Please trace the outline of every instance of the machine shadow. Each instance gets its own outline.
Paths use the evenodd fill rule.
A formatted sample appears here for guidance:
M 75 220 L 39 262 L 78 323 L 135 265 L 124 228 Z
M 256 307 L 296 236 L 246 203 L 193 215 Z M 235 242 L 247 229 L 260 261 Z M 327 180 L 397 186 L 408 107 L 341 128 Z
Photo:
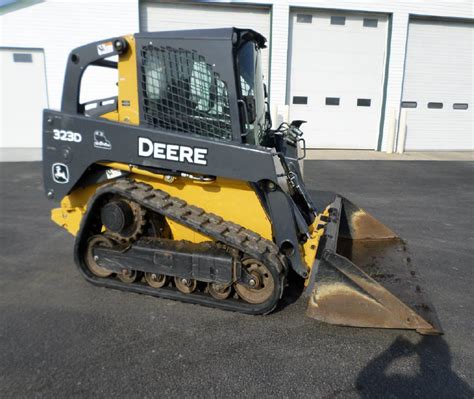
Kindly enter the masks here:
M 290 270 L 287 277 L 288 285 L 285 289 L 285 292 L 282 299 L 279 301 L 277 306 L 273 313 L 276 313 L 281 311 L 288 306 L 298 301 L 301 297 L 304 291 L 304 279 L 298 276 L 294 271 Z M 307 297 L 306 300 L 307 303 Z
M 419 343 L 415 344 L 403 337 L 399 336 L 388 349 L 372 360 L 368 364 L 359 374 L 356 381 L 356 388 L 361 398 L 370 398 L 393 397 L 400 398 L 419 397 L 423 398 L 430 397 L 474 398 L 474 390 L 469 384 L 461 379 L 451 368 L 452 359 L 448 344 L 441 336 L 423 336 Z M 390 373 L 389 368 L 395 362 L 413 356 L 417 356 L 418 369 L 415 375 L 407 375 L 395 372 Z

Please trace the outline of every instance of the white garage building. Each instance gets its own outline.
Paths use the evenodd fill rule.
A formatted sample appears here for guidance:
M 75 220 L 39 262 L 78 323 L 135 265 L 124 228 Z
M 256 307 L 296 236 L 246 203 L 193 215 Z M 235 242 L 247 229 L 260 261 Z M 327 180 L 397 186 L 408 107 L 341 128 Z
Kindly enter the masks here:
M 272 109 L 281 117 L 309 121 L 304 130 L 309 148 L 368 149 L 382 151 L 403 146 L 404 150 L 474 150 L 473 112 L 474 10 L 472 0 L 381 1 L 329 0 L 228 1 L 72 0 L 26 1 L 0 0 L 0 119 L 1 123 L 0 154 L 3 159 L 39 159 L 41 151 L 41 111 L 43 107 L 59 108 L 66 60 L 70 49 L 85 43 L 137 31 L 175 30 L 232 26 L 253 28 L 266 36 L 269 42 L 264 67 L 269 88 Z M 90 78 L 88 97 L 105 97 L 106 77 Z

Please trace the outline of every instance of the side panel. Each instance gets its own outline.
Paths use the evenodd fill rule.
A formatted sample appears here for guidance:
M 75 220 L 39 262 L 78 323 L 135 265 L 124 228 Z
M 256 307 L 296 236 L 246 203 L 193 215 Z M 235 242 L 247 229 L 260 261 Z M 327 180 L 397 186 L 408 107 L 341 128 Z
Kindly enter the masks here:
M 163 175 L 150 176 L 137 174 L 131 174 L 129 178 L 152 185 L 156 189 L 162 190 L 173 196 L 178 197 L 188 203 L 220 216 L 227 220 L 238 224 L 259 234 L 267 239 L 272 240 L 272 227 L 269 219 L 256 193 L 248 183 L 227 179 L 219 178 L 212 182 L 204 183 L 195 181 L 185 178 L 178 178 L 170 183 L 166 182 Z M 75 235 L 79 229 L 80 222 L 89 198 L 93 195 L 98 186 L 89 186 L 83 189 L 76 189 L 61 201 L 61 208 L 53 210 L 53 217 L 54 221 L 68 230 L 71 234 Z M 174 239 L 198 242 L 209 240 L 209 238 L 176 223 L 169 221 L 170 226 Z
M 202 183 L 183 178 L 179 178 L 171 184 L 167 183 L 163 180 L 137 176 L 137 180 L 142 181 L 151 185 L 156 188 L 167 192 L 171 195 L 182 199 L 189 203 L 204 209 L 207 212 L 211 212 L 251 230 L 272 241 L 272 229 L 270 221 L 264 210 L 262 205 L 257 195 L 247 182 L 219 178 L 214 182 L 206 183 Z
M 265 179 L 277 182 L 274 161 L 275 154 L 271 150 L 200 138 L 196 136 L 175 134 L 156 129 L 151 129 L 104 120 L 46 110 L 44 114 L 43 129 L 43 164 L 45 189 L 49 198 L 59 200 L 71 191 L 81 177 L 92 164 L 111 161 L 147 167 L 207 175 L 220 176 L 241 181 L 258 182 Z

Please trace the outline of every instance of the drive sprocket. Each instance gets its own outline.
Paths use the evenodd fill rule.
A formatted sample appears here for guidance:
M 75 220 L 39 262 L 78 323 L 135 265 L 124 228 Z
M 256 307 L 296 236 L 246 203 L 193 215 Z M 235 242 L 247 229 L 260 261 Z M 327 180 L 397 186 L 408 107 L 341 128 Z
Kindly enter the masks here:
M 146 210 L 136 202 L 123 198 L 112 198 L 102 209 L 102 218 L 107 231 L 108 236 L 117 241 L 123 244 L 129 244 L 135 242 L 143 234 L 145 226 L 147 222 L 146 215 Z M 129 212 L 131 216 L 131 220 L 126 224 L 120 226 L 120 228 L 112 229 L 105 220 L 108 215 L 104 216 L 104 212 L 114 212 Z

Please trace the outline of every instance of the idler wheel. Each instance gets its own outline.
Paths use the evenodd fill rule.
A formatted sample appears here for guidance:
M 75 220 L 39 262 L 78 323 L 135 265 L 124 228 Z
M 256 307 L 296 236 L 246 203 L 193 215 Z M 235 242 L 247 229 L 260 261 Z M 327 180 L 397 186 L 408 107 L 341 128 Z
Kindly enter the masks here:
M 252 304 L 258 304 L 263 303 L 271 297 L 275 288 L 275 282 L 271 273 L 265 265 L 256 259 L 249 258 L 242 260 L 242 266 L 251 277 L 250 284 L 246 285 L 235 283 L 234 287 L 239 296 L 245 301 Z
M 103 235 L 96 235 L 89 238 L 87 245 L 86 253 L 85 262 L 88 268 L 95 276 L 104 278 L 109 277 L 113 272 L 98 265 L 98 257 L 93 255 L 93 249 L 100 246 L 103 247 L 112 248 L 114 244 L 112 240 L 108 238 Z

